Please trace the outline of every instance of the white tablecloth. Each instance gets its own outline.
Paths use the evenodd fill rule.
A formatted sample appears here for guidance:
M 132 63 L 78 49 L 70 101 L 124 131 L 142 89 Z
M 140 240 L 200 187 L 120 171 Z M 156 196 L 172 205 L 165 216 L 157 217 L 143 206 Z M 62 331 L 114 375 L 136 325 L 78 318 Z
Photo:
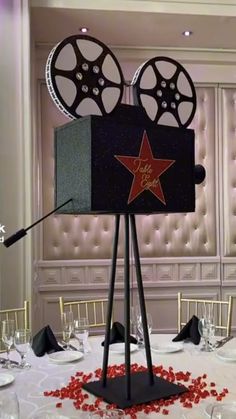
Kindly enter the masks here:
M 74 408 L 72 400 L 63 400 L 61 409 L 56 408 L 56 403 L 61 400 L 51 397 L 45 397 L 42 393 L 46 390 L 52 390 L 59 389 L 67 385 L 70 379 L 77 371 L 92 372 L 96 369 L 102 366 L 103 348 L 100 344 L 104 337 L 90 337 L 89 340 L 91 348 L 91 352 L 87 353 L 82 359 L 77 362 L 60 365 L 51 363 L 47 355 L 40 357 L 36 357 L 32 352 L 28 354 L 27 360 L 32 366 L 30 370 L 21 370 L 13 369 L 9 372 L 15 376 L 14 382 L 7 387 L 17 393 L 20 404 L 21 419 L 32 419 L 37 410 L 49 410 L 65 416 L 69 418 L 84 418 L 88 417 L 88 413 L 82 412 Z M 236 363 L 225 362 L 219 359 L 214 352 L 206 353 L 200 351 L 200 347 L 189 343 L 185 343 L 183 351 L 174 353 L 164 354 L 159 354 L 152 352 L 152 361 L 154 365 L 158 365 L 162 364 L 165 368 L 172 366 L 174 370 L 191 371 L 193 379 L 194 378 L 207 373 L 207 383 L 216 382 L 216 389 L 222 389 L 227 386 L 229 393 L 225 400 L 236 400 Z M 168 418 L 181 418 L 183 411 L 187 411 L 178 401 L 172 406 L 168 407 L 169 413 Z M 146 366 L 146 357 L 143 349 L 131 353 L 131 363 L 136 362 L 139 364 Z M 158 344 L 170 343 L 172 339 L 173 335 L 151 335 L 151 345 Z M 109 353 L 109 365 L 124 363 L 124 355 Z M 208 398 L 192 409 L 192 418 L 196 409 L 203 414 L 205 407 L 214 399 Z M 225 345 L 224 348 L 236 348 L 236 337 Z M 11 354 L 12 359 L 19 360 L 19 356 L 14 350 Z M 138 418 L 143 418 L 147 417 L 144 413 L 140 413 Z M 4 369 L 0 369 L 0 374 L 8 372 Z M 151 414 L 150 417 L 157 417 L 157 414 Z M 90 400 L 94 400 L 94 396 L 90 395 Z M 3 386 L 0 391 L 7 388 Z M 160 413 L 158 417 L 163 417 Z

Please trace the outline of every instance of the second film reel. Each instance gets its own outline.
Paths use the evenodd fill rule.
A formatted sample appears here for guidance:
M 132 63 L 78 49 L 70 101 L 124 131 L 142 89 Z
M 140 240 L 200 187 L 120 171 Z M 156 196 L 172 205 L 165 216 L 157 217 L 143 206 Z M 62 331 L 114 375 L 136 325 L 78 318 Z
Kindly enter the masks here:
M 185 68 L 176 61 L 168 57 L 155 57 L 139 67 L 134 75 L 132 82 L 134 99 L 134 104 L 144 108 L 148 116 L 154 123 L 171 126 L 186 127 L 190 124 L 194 116 L 196 109 L 196 94 L 193 82 Z

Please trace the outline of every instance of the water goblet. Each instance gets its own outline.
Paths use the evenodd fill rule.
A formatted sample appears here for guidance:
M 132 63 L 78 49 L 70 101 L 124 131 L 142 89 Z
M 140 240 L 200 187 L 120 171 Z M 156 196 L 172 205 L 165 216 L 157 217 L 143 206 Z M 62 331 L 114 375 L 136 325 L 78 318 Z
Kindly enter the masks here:
M 208 325 L 209 330 L 208 331 L 209 336 L 208 339 L 208 343 L 209 345 L 211 350 L 214 350 L 215 340 L 215 331 L 214 312 L 214 308 L 213 304 L 205 304 L 203 307 L 204 316 L 203 317 L 207 319 Z
M 199 319 L 198 325 L 198 329 L 201 336 L 204 340 L 204 344 L 201 350 L 206 352 L 210 352 L 214 350 L 215 349 L 211 346 L 209 341 L 212 337 L 214 333 L 214 327 L 210 320 L 207 318 L 203 317 Z
M 137 320 L 139 315 L 140 317 L 140 310 L 139 306 L 135 305 L 137 306 L 131 306 L 130 309 L 130 324 L 131 334 L 136 336 L 137 332 Z
M 73 329 L 73 312 L 71 311 L 66 311 L 61 314 L 61 321 L 62 327 L 63 339 L 66 345 L 66 349 L 70 350 L 69 343 Z
M 6 348 L 7 355 L 7 359 L 6 363 L 4 367 L 7 368 L 11 368 L 11 365 L 9 357 L 10 350 L 12 346 L 14 341 L 15 325 L 15 321 L 12 319 L 2 320 L 2 340 Z
M 18 419 L 20 418 L 19 409 L 19 404 L 17 396 L 15 392 L 7 390 L 1 390 L 0 395 L 0 419 Z
M 83 352 L 87 352 L 87 343 L 89 332 L 89 322 L 87 317 L 82 317 L 84 318 L 75 319 L 74 322 L 74 334 L 80 345 L 79 349 Z
M 214 350 L 214 342 L 213 342 L 215 334 L 214 315 L 214 308 L 213 304 L 205 303 L 201 306 L 201 316 L 198 325 L 198 329 L 201 336 L 204 340 L 204 344 L 202 348 L 201 349 L 202 351 L 209 352 Z
M 139 315 L 137 317 L 137 329 L 136 334 L 137 332 L 136 338 L 137 336 L 138 345 L 142 346 L 143 345 L 144 337 L 143 328 L 142 317 L 143 316 Z M 152 327 L 153 323 L 152 321 L 152 317 L 150 313 L 146 313 L 147 323 L 149 337 L 152 331 Z
M 14 340 L 14 344 L 16 351 L 20 354 L 21 360 L 20 365 L 19 363 L 19 368 L 26 369 L 28 369 L 32 366 L 28 363 L 26 363 L 26 356 L 29 351 L 31 347 L 31 342 L 32 340 L 31 335 L 31 331 L 26 329 L 18 329 L 15 331 Z

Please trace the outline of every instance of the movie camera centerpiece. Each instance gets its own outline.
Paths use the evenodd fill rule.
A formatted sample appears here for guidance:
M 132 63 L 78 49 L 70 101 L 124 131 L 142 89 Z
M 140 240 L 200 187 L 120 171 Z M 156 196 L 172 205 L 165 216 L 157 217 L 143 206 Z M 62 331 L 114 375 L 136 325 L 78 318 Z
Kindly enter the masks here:
M 196 95 L 193 83 L 185 68 L 174 60 L 166 57 L 157 57 L 148 61 L 138 68 L 131 83 L 135 106 L 121 104 L 125 83 L 121 68 L 112 51 L 100 41 L 85 35 L 75 35 L 67 38 L 54 47 L 49 55 L 46 66 L 46 81 L 49 92 L 57 107 L 73 121 L 55 129 L 55 200 L 56 206 L 66 201 L 66 205 L 59 207 L 58 212 L 66 214 L 115 214 L 116 218 L 112 262 L 103 363 L 103 373 L 102 380 L 83 385 L 89 391 L 122 408 L 187 391 L 185 387 L 175 385 L 153 375 L 140 263 L 135 221 L 135 214 L 165 213 L 172 212 L 191 212 L 195 210 L 195 184 L 204 181 L 205 173 L 203 166 L 195 165 L 194 148 L 194 131 L 187 128 L 193 119 L 196 109 Z M 125 296 L 124 318 L 125 322 L 125 377 L 107 378 L 107 373 L 111 318 L 113 302 L 120 215 L 124 215 L 125 225 L 125 282 L 124 286 Z M 129 272 L 129 232 L 130 226 L 133 244 L 140 304 L 144 333 L 148 372 L 130 374 L 130 295 Z

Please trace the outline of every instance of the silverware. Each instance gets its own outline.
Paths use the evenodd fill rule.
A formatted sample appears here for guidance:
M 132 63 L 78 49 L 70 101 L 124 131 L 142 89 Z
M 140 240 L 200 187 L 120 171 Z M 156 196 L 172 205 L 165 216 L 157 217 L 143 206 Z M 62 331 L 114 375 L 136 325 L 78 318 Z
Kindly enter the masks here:
M 5 363 L 6 365 L 7 359 L 2 357 L 0 359 L 0 364 L 4 365 L 3 366 L 4 368 Z M 10 360 L 10 364 L 15 365 L 19 365 L 19 362 L 12 360 Z
M 221 347 L 233 338 L 235 336 L 230 335 L 232 336 L 228 336 L 216 342 L 215 347 L 215 348 L 219 348 Z
M 70 344 L 65 343 L 67 342 L 61 341 L 63 349 L 69 347 L 71 350 L 78 351 L 80 350 L 76 347 Z
M 69 345 L 70 349 L 77 351 L 79 351 L 79 349 L 74 346 L 70 344 Z

